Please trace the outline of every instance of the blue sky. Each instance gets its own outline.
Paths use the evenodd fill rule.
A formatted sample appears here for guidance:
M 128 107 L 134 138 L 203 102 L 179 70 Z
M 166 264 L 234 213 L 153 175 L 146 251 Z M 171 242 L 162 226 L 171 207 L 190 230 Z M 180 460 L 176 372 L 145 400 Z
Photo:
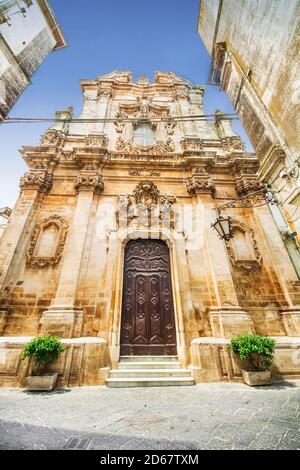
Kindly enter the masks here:
M 10 113 L 10 117 L 53 117 L 56 110 L 63 110 L 72 104 L 75 117 L 81 112 L 82 98 L 78 81 L 83 78 L 91 79 L 114 70 L 132 70 L 134 78 L 140 75 L 146 75 L 153 79 L 154 71 L 172 71 L 198 84 L 207 84 L 210 58 L 197 32 L 197 24 L 200 0 L 73 0 L 51 0 L 51 4 L 68 42 L 68 47 L 50 54 L 32 78 L 32 85 L 25 90 Z M 1 155 L 0 192 L 0 207 L 13 206 L 18 195 L 19 179 L 27 169 L 18 150 L 23 145 L 38 145 L 40 136 L 50 124 L 1 124 L 0 129 Z M 216 86 L 208 86 L 205 95 L 204 106 L 206 113 L 213 113 L 217 107 L 226 112 L 234 112 L 229 100 Z M 234 121 L 234 128 L 240 134 L 250 150 L 252 149 L 240 122 Z

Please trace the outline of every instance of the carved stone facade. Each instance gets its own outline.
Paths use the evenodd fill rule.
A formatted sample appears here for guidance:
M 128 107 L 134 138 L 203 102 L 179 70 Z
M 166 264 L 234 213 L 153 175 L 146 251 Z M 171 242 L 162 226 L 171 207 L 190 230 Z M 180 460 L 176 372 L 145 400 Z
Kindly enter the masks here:
M 181 120 L 181 116 L 202 114 L 204 88 L 193 84 L 172 73 L 157 73 L 154 82 L 142 78 L 133 84 L 130 72 L 114 72 L 93 80 L 81 81 L 84 99 L 83 119 L 73 122 L 71 108 L 58 113 L 62 120 L 46 131 L 39 146 L 24 146 L 21 151 L 29 170 L 21 180 L 21 193 L 1 239 L 0 252 L 0 328 L 4 338 L 0 351 L 5 360 L 1 367 L 0 384 L 18 385 L 24 375 L 25 366 L 20 366 L 20 345 L 29 336 L 53 333 L 63 338 L 69 348 L 63 359 L 54 366 L 60 372 L 60 384 L 104 384 L 109 370 L 116 367 L 120 357 L 122 325 L 131 329 L 134 322 L 122 322 L 123 286 L 127 285 L 126 298 L 132 299 L 131 268 L 139 282 L 136 305 L 146 305 L 145 297 L 150 291 L 152 306 L 151 326 L 161 332 L 160 307 L 174 311 L 164 327 L 172 329 L 172 345 L 162 345 L 162 351 L 176 351 L 182 366 L 190 368 L 196 381 L 241 379 L 240 367 L 233 361 L 229 369 L 224 357 L 229 338 L 238 333 L 254 332 L 282 338 L 276 356 L 274 375 L 282 377 L 300 376 L 300 366 L 292 361 L 292 337 L 300 336 L 300 283 L 267 204 L 252 208 L 231 208 L 225 211 L 233 220 L 233 239 L 226 243 L 218 238 L 210 225 L 215 221 L 217 207 L 235 198 L 248 195 L 260 187 L 255 175 L 259 165 L 257 157 L 248 154 L 230 126 L 230 121 L 217 111 L 215 123 Z M 139 239 L 137 252 L 125 248 Z M 137 321 L 143 321 L 145 312 L 137 309 Z M 168 330 L 157 341 L 168 340 Z M 83 120 L 88 115 L 96 120 Z M 130 263 L 124 270 L 125 259 Z

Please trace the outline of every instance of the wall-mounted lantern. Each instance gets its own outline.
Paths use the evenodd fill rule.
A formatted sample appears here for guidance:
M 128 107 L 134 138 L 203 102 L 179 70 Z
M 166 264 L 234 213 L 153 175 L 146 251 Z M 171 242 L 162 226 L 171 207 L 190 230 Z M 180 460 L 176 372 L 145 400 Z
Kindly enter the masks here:
M 217 211 L 218 216 L 214 223 L 210 225 L 216 230 L 220 239 L 227 240 L 233 238 L 231 220 L 231 216 L 222 216 L 220 211 L 230 208 L 230 209 L 237 208 L 248 208 L 259 207 L 264 205 L 269 204 L 273 205 L 278 203 L 276 198 L 274 192 L 269 184 L 263 186 L 258 190 L 248 194 L 236 199 L 230 201 L 224 204 L 213 209 L 213 210 Z
M 230 216 L 226 216 L 224 217 L 219 214 L 215 222 L 211 225 L 216 231 L 220 239 L 227 240 L 231 239 L 233 237 L 232 232 L 231 218 Z

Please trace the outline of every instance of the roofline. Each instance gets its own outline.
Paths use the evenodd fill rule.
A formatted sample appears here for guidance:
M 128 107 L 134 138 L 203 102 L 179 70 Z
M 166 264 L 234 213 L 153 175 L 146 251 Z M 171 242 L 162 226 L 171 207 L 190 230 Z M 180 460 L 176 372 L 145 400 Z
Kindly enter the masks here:
M 54 46 L 52 50 L 57 50 L 68 46 L 68 45 L 62 30 L 58 22 L 50 5 L 49 0 L 37 0 L 37 2 L 41 10 L 45 16 L 47 22 L 56 41 L 56 45 Z

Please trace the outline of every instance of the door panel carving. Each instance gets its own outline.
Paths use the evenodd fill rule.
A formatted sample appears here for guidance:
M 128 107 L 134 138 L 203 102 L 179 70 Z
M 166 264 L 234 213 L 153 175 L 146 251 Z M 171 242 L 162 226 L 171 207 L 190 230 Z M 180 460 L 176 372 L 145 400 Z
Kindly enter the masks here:
M 123 299 L 121 333 L 121 355 L 171 355 L 176 354 L 176 337 L 170 269 L 169 251 L 167 245 L 161 240 L 140 239 L 127 242 L 125 254 Z

